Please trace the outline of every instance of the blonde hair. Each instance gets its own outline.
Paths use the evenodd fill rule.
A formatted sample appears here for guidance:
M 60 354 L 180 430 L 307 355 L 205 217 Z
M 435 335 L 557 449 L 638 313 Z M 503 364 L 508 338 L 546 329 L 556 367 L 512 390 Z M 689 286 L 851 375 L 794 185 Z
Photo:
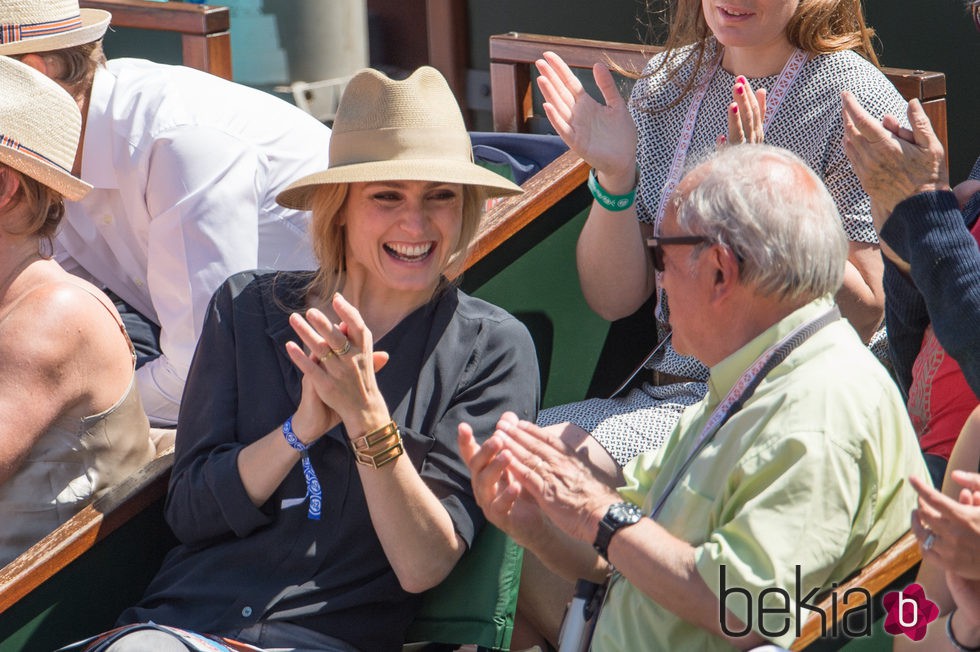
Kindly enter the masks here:
M 345 253 L 346 241 L 345 229 L 338 218 L 347 198 L 350 184 L 324 184 L 314 190 L 310 202 L 312 216 L 309 228 L 313 251 L 320 267 L 307 290 L 307 295 L 314 294 L 324 298 L 331 296 L 341 288 L 346 267 Z M 459 239 L 450 256 L 446 267 L 443 271 L 443 276 L 454 276 L 462 271 L 469 248 L 476 235 L 486 199 L 484 190 L 480 186 L 463 185 L 462 206 L 462 221 Z
M 799 0 L 796 11 L 786 26 L 786 37 L 792 45 L 810 54 L 824 54 L 852 49 L 878 67 L 879 63 L 872 44 L 874 30 L 866 25 L 860 0 Z M 663 109 L 675 107 L 692 88 L 701 70 L 708 62 L 708 47 L 712 34 L 704 17 L 701 0 L 672 0 L 662 12 L 669 27 L 664 46 L 665 54 L 657 68 L 647 75 L 657 74 L 676 60 L 675 56 L 682 47 L 693 46 L 687 57 L 693 57 L 694 67 L 690 77 L 685 80 L 679 97 Z M 675 81 L 681 67 L 677 66 L 667 71 L 667 82 Z

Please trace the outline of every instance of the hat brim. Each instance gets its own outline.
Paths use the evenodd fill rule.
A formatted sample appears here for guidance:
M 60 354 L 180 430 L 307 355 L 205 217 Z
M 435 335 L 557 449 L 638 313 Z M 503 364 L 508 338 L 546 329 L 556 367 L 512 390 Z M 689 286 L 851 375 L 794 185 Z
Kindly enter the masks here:
M 66 172 L 55 165 L 34 157 L 24 152 L 5 146 L 0 146 L 0 162 L 13 168 L 61 194 L 68 200 L 77 201 L 83 198 L 92 189 L 91 185 Z
M 430 181 L 440 183 L 455 183 L 481 187 L 488 197 L 509 196 L 523 192 L 522 188 L 498 174 L 473 163 L 442 160 L 413 159 L 381 161 L 351 164 L 329 169 L 303 177 L 290 185 L 277 196 L 276 201 L 284 207 L 302 210 L 310 210 L 311 197 L 318 186 L 345 183 L 406 180 L 411 181 Z
M 66 48 L 93 42 L 103 37 L 109 25 L 111 18 L 111 14 L 103 10 L 82 8 L 80 11 L 82 26 L 66 32 L 24 39 L 0 45 L 0 55 L 12 55 L 44 52 Z

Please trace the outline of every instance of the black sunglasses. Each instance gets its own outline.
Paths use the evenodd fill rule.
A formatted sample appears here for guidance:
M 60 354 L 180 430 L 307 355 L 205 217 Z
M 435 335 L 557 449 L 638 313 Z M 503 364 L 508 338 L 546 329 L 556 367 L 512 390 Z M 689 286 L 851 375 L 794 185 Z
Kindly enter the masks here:
M 710 242 L 706 236 L 689 235 L 687 236 L 661 237 L 658 236 L 647 239 L 647 245 L 651 250 L 655 270 L 659 272 L 664 272 L 663 247 L 667 245 L 695 245 Z

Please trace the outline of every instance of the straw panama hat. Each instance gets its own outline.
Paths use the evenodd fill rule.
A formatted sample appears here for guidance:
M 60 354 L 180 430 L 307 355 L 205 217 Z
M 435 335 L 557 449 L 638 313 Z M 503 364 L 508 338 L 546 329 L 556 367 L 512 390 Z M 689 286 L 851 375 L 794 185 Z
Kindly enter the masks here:
M 0 55 L 0 162 L 40 182 L 71 200 L 80 200 L 92 187 L 71 174 L 81 130 L 81 115 L 75 100 L 56 83 L 32 68 L 8 57 Z
M 80 9 L 77 0 L 1 0 L 0 5 L 0 54 L 5 55 L 23 54 L 62 49 L 96 41 L 103 36 L 110 22 L 111 14 L 103 10 L 91 9 Z
M 396 81 L 373 69 L 363 69 L 351 79 L 340 102 L 329 143 L 329 169 L 300 178 L 277 196 L 278 203 L 289 208 L 309 210 L 311 197 L 317 186 L 342 183 L 398 180 L 429 181 L 479 186 L 491 197 L 522 193 L 521 188 L 503 177 L 474 163 L 471 143 L 456 100 L 444 78 L 433 68 L 424 65 L 405 80 Z

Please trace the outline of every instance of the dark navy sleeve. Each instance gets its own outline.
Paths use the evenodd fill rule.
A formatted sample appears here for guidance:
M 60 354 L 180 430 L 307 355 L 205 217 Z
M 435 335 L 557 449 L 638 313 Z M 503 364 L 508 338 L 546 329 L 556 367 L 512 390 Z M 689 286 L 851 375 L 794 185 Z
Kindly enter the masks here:
M 492 433 L 501 414 L 506 411 L 513 411 L 522 419 L 534 421 L 537 415 L 539 396 L 539 375 L 534 345 L 524 324 L 507 314 L 503 319 L 489 318 L 483 319 L 460 382 L 447 409 L 432 434 L 436 442 L 426 457 L 420 472 L 422 478 L 448 511 L 460 536 L 469 546 L 484 523 L 484 517 L 473 496 L 469 472 L 458 453 L 457 430 L 460 421 L 470 423 L 478 439 L 483 440 Z
M 175 446 L 175 459 L 165 509 L 166 519 L 179 540 L 188 545 L 198 544 L 220 536 L 234 535 L 243 537 L 272 520 L 273 516 L 264 512 L 252 503 L 242 483 L 237 466 L 238 453 L 250 442 L 239 441 L 237 434 L 238 370 L 235 335 L 236 331 L 233 303 L 242 286 L 250 280 L 251 275 L 239 274 L 226 281 L 213 296 L 206 315 L 202 332 L 188 375 L 181 404 Z
M 898 204 L 882 229 L 881 238 L 911 266 L 911 279 L 886 260 L 884 282 L 886 294 L 886 321 L 893 361 L 903 387 L 907 390 L 911 382 L 911 369 L 927 326 L 931 323 L 938 341 L 959 364 L 973 392 L 980 396 L 980 256 L 977 243 L 967 226 L 977 215 L 964 215 L 951 191 L 918 194 Z

